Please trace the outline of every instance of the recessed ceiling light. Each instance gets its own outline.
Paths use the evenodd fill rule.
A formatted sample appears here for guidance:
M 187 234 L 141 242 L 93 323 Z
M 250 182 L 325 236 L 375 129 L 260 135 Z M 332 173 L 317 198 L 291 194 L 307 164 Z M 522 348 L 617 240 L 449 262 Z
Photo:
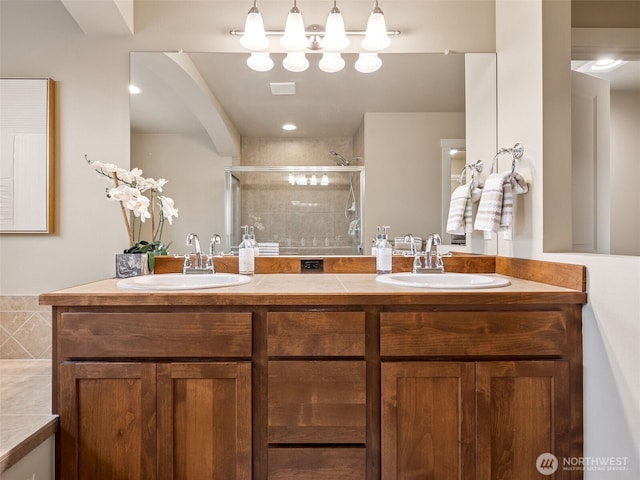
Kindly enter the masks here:
M 622 64 L 622 60 L 616 59 L 601 59 L 593 63 L 590 67 L 591 70 L 596 71 L 610 71 L 616 68 Z
M 132 94 L 140 94 L 142 91 L 138 86 L 131 84 L 129 86 L 129 93 Z
M 289 124 L 284 124 L 282 127 L 283 130 L 292 131 L 297 129 L 296 125 L 288 123 Z

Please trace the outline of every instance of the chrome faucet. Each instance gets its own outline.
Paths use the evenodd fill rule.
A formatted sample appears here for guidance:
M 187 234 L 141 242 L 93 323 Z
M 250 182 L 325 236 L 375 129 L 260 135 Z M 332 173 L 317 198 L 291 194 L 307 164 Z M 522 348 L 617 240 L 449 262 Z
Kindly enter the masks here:
M 438 247 L 441 243 L 441 239 L 439 235 L 435 233 L 433 233 L 428 236 L 425 251 L 425 256 L 424 269 L 431 270 L 435 271 L 429 273 L 443 272 L 444 268 L 441 255 L 438 252 Z
M 211 273 L 215 273 L 213 258 L 217 255 L 216 250 L 216 245 L 219 245 L 221 242 L 221 238 L 219 234 L 215 234 L 210 238 L 209 249 L 209 254 L 207 258 L 206 267 L 207 269 L 211 269 Z
M 420 257 L 422 253 L 417 249 L 417 245 L 414 237 L 411 233 L 404 236 L 404 243 L 409 243 L 410 247 L 410 254 L 413 255 L 414 259 L 412 271 L 414 273 L 418 273 L 418 269 L 422 268 Z
M 192 233 L 187 236 L 186 245 L 195 247 L 195 252 L 192 252 L 186 255 L 183 266 L 183 274 L 207 274 L 214 273 L 213 268 L 213 263 L 209 266 L 207 261 L 207 266 L 203 267 L 201 246 L 197 234 Z M 193 254 L 195 258 L 195 264 L 192 266 L 191 259 L 191 255 Z

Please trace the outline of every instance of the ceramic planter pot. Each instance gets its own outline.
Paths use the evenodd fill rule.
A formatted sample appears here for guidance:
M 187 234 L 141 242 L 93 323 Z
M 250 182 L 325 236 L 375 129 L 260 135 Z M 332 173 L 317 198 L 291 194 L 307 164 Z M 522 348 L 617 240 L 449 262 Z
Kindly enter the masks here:
M 121 254 L 116 254 L 116 278 L 126 278 L 135 276 L 146 275 L 150 273 L 148 262 L 148 254 L 132 253 L 123 253 Z

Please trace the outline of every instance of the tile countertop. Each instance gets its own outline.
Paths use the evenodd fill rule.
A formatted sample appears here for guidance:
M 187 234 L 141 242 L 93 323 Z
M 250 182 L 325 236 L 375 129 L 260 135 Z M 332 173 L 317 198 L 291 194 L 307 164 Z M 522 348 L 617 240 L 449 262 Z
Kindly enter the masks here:
M 511 283 L 507 287 L 466 290 L 447 290 L 391 286 L 375 282 L 376 274 L 257 274 L 252 277 L 251 282 L 243 285 L 210 289 L 170 291 L 132 290 L 117 287 L 117 280 L 109 279 L 40 295 L 40 303 L 59 306 L 82 305 L 88 306 L 127 305 L 282 305 L 330 304 L 336 305 L 422 303 L 437 304 L 492 304 L 501 303 L 510 304 L 547 303 L 586 303 L 586 293 L 576 290 L 508 276 Z M 492 276 L 497 274 L 483 274 Z
M 51 414 L 52 406 L 52 397 L 51 359 L 35 360 L 8 360 L 0 360 L 0 473 L 5 471 L 45 440 L 56 432 L 58 423 L 57 416 Z

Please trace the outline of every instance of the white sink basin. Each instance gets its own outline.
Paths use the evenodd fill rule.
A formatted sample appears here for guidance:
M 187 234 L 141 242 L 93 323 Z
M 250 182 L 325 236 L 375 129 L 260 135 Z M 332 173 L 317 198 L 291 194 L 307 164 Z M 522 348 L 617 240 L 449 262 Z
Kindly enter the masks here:
M 402 273 L 378 275 L 376 280 L 381 283 L 392 285 L 407 287 L 444 289 L 476 289 L 502 287 L 509 285 L 510 281 L 504 278 L 494 276 L 474 274 L 455 273 L 416 274 L 408 272 Z
M 192 275 L 176 274 L 168 274 L 146 275 L 127 278 L 118 281 L 117 286 L 121 288 L 144 290 L 180 290 L 203 289 L 215 288 L 233 286 L 249 283 L 252 277 L 244 275 L 221 273 L 213 274 L 196 274 Z

